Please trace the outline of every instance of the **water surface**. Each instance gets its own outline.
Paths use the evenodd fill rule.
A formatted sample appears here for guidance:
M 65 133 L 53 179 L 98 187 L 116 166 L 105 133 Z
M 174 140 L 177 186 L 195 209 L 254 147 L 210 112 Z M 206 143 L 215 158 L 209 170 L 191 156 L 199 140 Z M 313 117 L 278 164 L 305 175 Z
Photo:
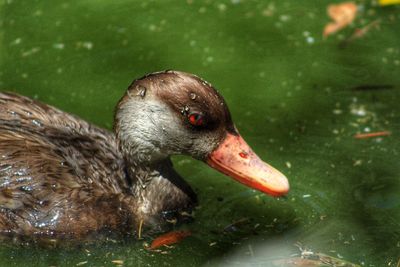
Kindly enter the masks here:
M 143 241 L 132 240 L 67 249 L 19 248 L 4 246 L 0 250 L 0 266 L 116 266 L 122 260 L 125 266 L 187 266 L 242 265 L 265 266 L 273 259 L 301 253 L 295 244 L 300 242 L 302 247 L 365 266 L 395 266 L 400 257 L 400 177 L 398 133 L 400 129 L 399 119 L 400 75 L 400 9 L 396 6 L 381 8 L 373 1 L 356 1 L 359 7 L 358 17 L 352 25 L 326 40 L 322 39 L 322 29 L 329 20 L 326 14 L 326 5 L 337 1 L 274 1 L 242 0 L 220 1 L 201 0 L 175 1 L 109 1 L 103 0 L 71 1 L 30 1 L 2 0 L 0 7 L 0 89 L 18 92 L 51 104 L 111 130 L 114 106 L 132 80 L 146 73 L 166 69 L 176 69 L 195 73 L 209 81 L 222 93 L 230 107 L 234 120 L 242 135 L 260 156 L 287 175 L 291 184 L 291 191 L 286 198 L 274 199 L 247 188 L 187 157 L 174 157 L 176 167 L 198 193 L 200 204 L 195 214 L 195 222 L 182 227 L 193 231 L 193 236 L 159 254 L 143 249 Z M 343 48 L 340 44 L 357 28 L 361 28 L 378 19 L 379 26 Z M 354 139 L 355 133 L 390 131 L 390 136 L 365 139 Z

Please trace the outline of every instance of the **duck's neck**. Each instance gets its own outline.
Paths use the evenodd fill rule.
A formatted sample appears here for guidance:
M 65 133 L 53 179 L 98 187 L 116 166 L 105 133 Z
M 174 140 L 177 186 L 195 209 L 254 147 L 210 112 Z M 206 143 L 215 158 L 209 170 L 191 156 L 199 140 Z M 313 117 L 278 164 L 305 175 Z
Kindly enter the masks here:
M 156 217 L 160 216 L 164 213 L 182 210 L 192 207 L 196 202 L 196 195 L 190 187 L 173 168 L 172 161 L 168 158 L 147 164 L 135 162 L 127 164 L 127 171 L 132 183 L 131 190 L 136 202 L 137 215 L 144 220 L 151 220 Z
M 135 207 L 134 214 L 144 220 L 156 217 L 163 212 L 181 210 L 193 205 L 196 199 L 195 195 L 190 187 L 179 175 L 173 168 L 168 156 L 181 151 L 176 151 L 172 148 L 179 146 L 174 134 L 168 135 L 165 129 L 170 129 L 174 124 L 175 118 L 169 107 L 150 97 L 144 98 L 146 94 L 137 93 L 129 90 L 119 103 L 115 115 L 115 123 L 114 127 L 117 144 L 124 159 L 128 175 L 131 181 L 131 187 L 130 204 Z

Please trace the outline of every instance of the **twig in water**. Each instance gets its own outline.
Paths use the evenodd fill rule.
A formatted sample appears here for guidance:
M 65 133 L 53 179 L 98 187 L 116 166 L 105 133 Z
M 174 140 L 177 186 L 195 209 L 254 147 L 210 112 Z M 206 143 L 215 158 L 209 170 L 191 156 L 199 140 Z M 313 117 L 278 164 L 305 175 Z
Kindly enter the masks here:
M 387 136 L 391 135 L 391 132 L 389 131 L 382 131 L 378 132 L 364 133 L 359 133 L 354 135 L 354 138 L 359 139 L 364 139 L 376 137 Z

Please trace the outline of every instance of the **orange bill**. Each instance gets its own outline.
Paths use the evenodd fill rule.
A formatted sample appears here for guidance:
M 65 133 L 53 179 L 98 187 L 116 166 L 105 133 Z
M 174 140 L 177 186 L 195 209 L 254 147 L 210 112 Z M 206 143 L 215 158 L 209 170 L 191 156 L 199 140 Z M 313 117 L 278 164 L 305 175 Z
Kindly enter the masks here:
M 206 161 L 209 166 L 233 178 L 243 184 L 249 187 L 274 196 L 280 196 L 286 194 L 289 190 L 289 184 L 287 179 L 284 175 L 274 168 L 261 160 L 252 150 L 241 136 L 228 133 L 226 137 L 223 141 L 208 157 Z

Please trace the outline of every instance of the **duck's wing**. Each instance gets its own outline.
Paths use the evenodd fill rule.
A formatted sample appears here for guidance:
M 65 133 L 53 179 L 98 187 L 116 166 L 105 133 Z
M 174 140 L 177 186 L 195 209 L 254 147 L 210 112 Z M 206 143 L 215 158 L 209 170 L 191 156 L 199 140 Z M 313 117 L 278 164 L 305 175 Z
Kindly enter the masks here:
M 0 133 L 0 187 L 0 232 L 4 233 L 7 229 L 13 233 L 26 234 L 34 232 L 33 229 L 40 228 L 47 226 L 52 220 L 56 223 L 55 219 L 62 214 L 59 214 L 66 205 L 68 200 L 76 189 L 82 188 L 82 184 L 74 177 L 76 176 L 70 166 L 64 165 L 62 157 L 49 146 L 23 133 L 5 131 L 1 128 Z
M 99 138 L 105 141 L 111 141 L 103 139 L 113 139 L 113 137 L 108 131 L 90 124 L 83 120 L 73 115 L 69 114 L 49 105 L 44 104 L 40 102 L 27 97 L 11 93 L 0 92 L 0 121 L 3 125 L 14 127 L 13 130 L 25 131 L 30 133 L 34 133 L 43 135 L 50 134 L 48 135 L 59 134 L 61 130 L 66 133 L 79 133 L 82 135 L 86 135 L 91 138 Z
M 53 107 L 22 96 L 10 93 L 0 93 L 0 143 L 0 156 L 9 155 L 10 146 L 21 153 L 13 155 L 12 162 L 26 161 L 26 152 L 32 147 L 40 147 L 40 155 L 37 155 L 39 161 L 43 162 L 50 157 L 59 160 L 57 167 L 63 169 L 62 165 L 69 166 L 71 172 L 80 183 L 92 183 L 114 187 L 109 180 L 114 181 L 113 174 L 121 176 L 123 169 L 122 156 L 119 151 L 113 134 L 106 130 L 95 126 L 77 117 L 59 110 Z
M 78 209 L 79 205 L 83 206 L 93 198 L 99 198 L 103 194 L 117 194 L 124 190 L 125 182 L 122 158 L 117 149 L 113 135 L 107 131 L 96 127 L 80 119 L 56 109 L 25 97 L 12 94 L 0 93 L 0 231 L 7 229 L 18 229 L 23 231 L 24 227 L 29 228 L 33 227 L 47 229 L 69 210 Z

